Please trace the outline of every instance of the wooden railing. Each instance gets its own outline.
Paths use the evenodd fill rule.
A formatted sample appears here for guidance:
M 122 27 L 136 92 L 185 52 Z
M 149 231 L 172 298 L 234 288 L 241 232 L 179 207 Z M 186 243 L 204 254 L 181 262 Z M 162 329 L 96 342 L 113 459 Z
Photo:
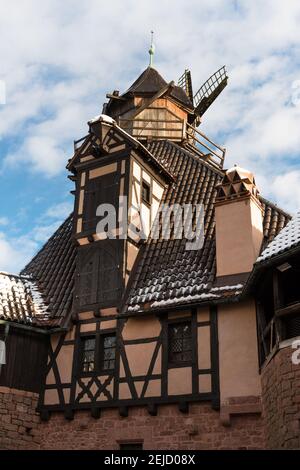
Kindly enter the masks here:
M 136 118 L 134 119 L 124 118 L 119 120 L 119 124 L 122 128 L 136 138 L 167 139 L 181 141 L 184 137 L 184 120 L 174 119 L 169 120 L 163 119 L 154 119 Z
M 88 136 L 87 134 L 86 136 L 85 136 L 78 140 L 74 141 L 74 151 L 78 150 L 80 148 L 84 141 Z
M 197 129 L 191 125 L 187 123 L 186 131 L 187 135 L 188 142 L 193 144 L 202 154 L 203 158 L 207 160 L 215 166 L 222 169 L 224 164 L 226 149 L 220 146 L 214 142 L 202 132 Z

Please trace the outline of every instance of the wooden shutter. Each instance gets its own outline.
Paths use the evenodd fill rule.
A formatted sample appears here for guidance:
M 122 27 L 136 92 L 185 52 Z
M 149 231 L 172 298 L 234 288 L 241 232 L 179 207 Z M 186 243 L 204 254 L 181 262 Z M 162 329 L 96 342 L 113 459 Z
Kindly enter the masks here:
M 89 248 L 82 247 L 78 253 L 78 258 L 76 280 L 76 298 L 78 307 L 81 308 L 97 304 L 101 304 L 101 306 L 115 305 L 120 299 L 122 291 L 122 267 L 121 263 L 123 240 L 103 240 L 98 242 L 94 242 Z
M 115 303 L 120 299 L 122 286 L 121 265 L 121 244 L 119 240 L 106 240 L 108 241 L 100 242 L 102 246 L 99 253 L 99 276 L 98 278 L 99 286 L 98 290 L 99 294 L 99 302 L 104 304 L 103 305 Z
M 112 204 L 118 211 L 119 182 L 119 173 L 115 172 L 88 181 L 86 187 L 84 200 L 83 219 L 83 231 L 85 232 L 89 231 L 95 234 L 97 223 L 99 219 L 96 215 L 97 208 L 100 204 L 107 203 Z
M 77 298 L 79 307 L 83 307 L 87 305 L 91 305 L 97 303 L 97 294 L 98 284 L 97 280 L 98 268 L 98 255 L 97 250 L 93 249 L 94 247 L 89 249 L 85 249 L 81 250 L 78 254 L 77 277 Z

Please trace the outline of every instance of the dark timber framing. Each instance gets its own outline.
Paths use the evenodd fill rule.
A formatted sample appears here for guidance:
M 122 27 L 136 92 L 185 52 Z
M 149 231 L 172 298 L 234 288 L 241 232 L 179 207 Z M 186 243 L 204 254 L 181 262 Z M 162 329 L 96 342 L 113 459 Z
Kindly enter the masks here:
M 51 411 L 65 411 L 67 419 L 72 419 L 72 411 L 84 409 L 90 409 L 92 414 L 96 418 L 100 417 L 100 408 L 118 407 L 123 416 L 128 407 L 136 406 L 147 406 L 149 414 L 155 415 L 157 411 L 157 406 L 169 403 L 177 403 L 185 413 L 188 409 L 188 403 L 210 401 L 214 409 L 219 409 L 220 403 L 219 378 L 219 364 L 217 314 L 217 306 L 211 306 L 209 321 L 197 322 L 197 308 L 185 310 L 191 314 L 187 316 L 180 316 L 170 319 L 167 312 L 157 317 L 161 324 L 161 331 L 159 336 L 150 337 L 134 340 L 123 340 L 122 332 L 128 318 L 117 318 L 115 316 L 103 317 L 78 321 L 75 328 L 75 339 L 65 341 L 65 334 L 61 335 L 55 351 L 50 350 L 50 362 L 47 371 L 52 367 L 56 380 L 56 384 L 46 386 L 45 389 L 57 389 L 60 400 L 59 404 L 51 405 L 43 405 L 44 392 L 41 396 L 38 408 L 43 414 L 45 420 Z M 192 359 L 188 367 L 192 368 L 192 393 L 184 395 L 168 395 L 168 372 L 169 368 L 168 359 L 168 326 L 173 323 L 186 322 L 191 322 L 192 342 Z M 98 345 L 100 335 L 116 333 L 116 346 L 115 369 L 111 371 L 95 371 L 87 373 L 80 372 L 80 341 L 83 336 L 96 336 Z M 146 375 L 132 376 L 125 349 L 127 345 L 142 345 L 156 342 Z M 74 344 L 74 353 L 71 384 L 59 381 L 56 359 L 62 346 Z M 198 329 L 204 326 L 210 326 L 211 369 L 199 369 L 198 360 Z M 199 389 L 199 374 L 211 374 L 212 389 L 210 393 L 202 393 Z M 156 397 L 145 397 L 150 380 L 161 380 L 161 395 Z M 127 383 L 131 394 L 131 399 L 119 399 L 119 384 Z M 116 328 L 100 329 L 100 323 L 116 319 Z M 154 368 L 160 349 L 161 351 L 161 374 L 154 373 Z M 66 404 L 62 393 L 65 388 L 70 388 L 70 403 Z M 138 396 L 134 382 L 144 382 L 140 396 Z M 120 359 L 124 365 L 125 377 L 119 377 Z M 91 325 L 91 331 L 85 332 L 80 332 L 80 325 Z M 97 385 L 97 393 L 93 394 L 90 390 L 93 383 Z M 90 401 L 80 402 L 84 395 L 88 396 Z M 107 387 L 113 382 L 113 392 L 108 391 Z M 101 393 L 105 394 L 106 400 L 98 400 Z M 188 366 L 172 364 L 172 368 Z M 106 377 L 104 381 L 100 377 Z M 86 382 L 81 381 L 85 378 Z

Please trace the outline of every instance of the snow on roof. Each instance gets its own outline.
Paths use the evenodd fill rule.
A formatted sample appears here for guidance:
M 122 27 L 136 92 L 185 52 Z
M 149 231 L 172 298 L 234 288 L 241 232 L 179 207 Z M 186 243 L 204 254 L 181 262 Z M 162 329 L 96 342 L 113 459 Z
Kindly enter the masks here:
M 300 243 L 300 210 L 267 246 L 258 258 L 257 263 L 264 261 L 284 252 L 294 247 Z
M 47 305 L 45 304 L 36 284 L 28 278 L 10 274 L 4 272 L 0 272 L 0 318 L 11 321 L 20 321 L 22 322 L 31 323 L 34 318 L 43 317 L 47 314 Z
M 150 157 L 152 161 L 154 161 L 156 165 L 158 165 L 165 174 L 167 174 L 173 181 L 173 177 L 169 172 L 154 156 L 138 139 L 134 137 L 117 124 L 117 123 L 113 118 L 109 116 L 104 114 L 101 114 L 97 116 L 88 121 L 88 125 L 90 125 L 97 122 L 104 122 L 113 126 L 116 128 L 124 135 L 132 141 L 139 145 L 140 149 L 141 147 L 145 153 Z
M 242 284 L 236 284 L 236 285 L 216 287 L 210 289 L 210 291 L 192 295 L 184 296 L 162 300 L 158 300 L 151 303 L 151 308 L 160 308 L 171 307 L 180 304 L 185 304 L 191 302 L 214 300 L 221 299 L 225 295 L 239 294 L 242 292 L 243 286 Z M 143 307 L 138 304 L 133 306 L 129 305 L 128 308 L 128 312 L 143 312 Z
M 101 114 L 96 116 L 87 122 L 89 123 L 87 124 L 91 124 L 96 122 L 101 121 L 111 124 L 115 124 L 117 122 L 114 119 L 109 116 L 104 114 Z

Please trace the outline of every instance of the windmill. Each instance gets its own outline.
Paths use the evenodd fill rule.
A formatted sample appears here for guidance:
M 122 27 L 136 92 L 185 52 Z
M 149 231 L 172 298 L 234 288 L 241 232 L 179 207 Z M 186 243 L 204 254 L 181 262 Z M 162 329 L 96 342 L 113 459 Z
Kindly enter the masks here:
M 149 65 L 124 93 L 120 95 L 118 91 L 107 94 L 109 101 L 103 108 L 103 112 L 113 118 L 124 130 L 135 138 L 145 143 L 149 140 L 158 139 L 169 139 L 182 145 L 194 152 L 198 152 L 200 157 L 209 161 L 219 168 L 223 167 L 225 152 L 224 148 L 215 143 L 197 128 L 203 115 L 225 87 L 228 79 L 225 66 L 216 71 L 194 94 L 191 73 L 187 68 L 176 85 L 173 81 L 167 82 L 153 66 L 154 45 L 152 39 L 149 51 L 150 57 Z
M 187 141 L 185 146 L 191 150 L 195 151 L 196 148 L 199 152 L 202 158 L 205 158 L 218 167 L 223 168 L 225 156 L 225 149 L 214 142 L 199 130 L 195 128 L 201 123 L 201 118 L 207 110 L 220 94 L 227 84 L 228 78 L 225 66 L 224 66 L 219 69 L 205 81 L 194 95 L 193 91 L 191 73 L 187 68 L 179 79 L 177 85 L 183 89 L 191 102 L 193 107 L 193 112 L 189 114 L 186 129 Z
M 178 81 L 178 85 L 183 88 L 189 98 L 193 104 L 194 108 L 194 112 L 195 118 L 194 124 L 199 125 L 201 117 L 207 110 L 220 94 L 227 84 L 228 78 L 225 66 L 224 66 L 219 69 L 205 81 L 195 94 L 193 94 L 193 91 L 191 73 L 187 68 Z

